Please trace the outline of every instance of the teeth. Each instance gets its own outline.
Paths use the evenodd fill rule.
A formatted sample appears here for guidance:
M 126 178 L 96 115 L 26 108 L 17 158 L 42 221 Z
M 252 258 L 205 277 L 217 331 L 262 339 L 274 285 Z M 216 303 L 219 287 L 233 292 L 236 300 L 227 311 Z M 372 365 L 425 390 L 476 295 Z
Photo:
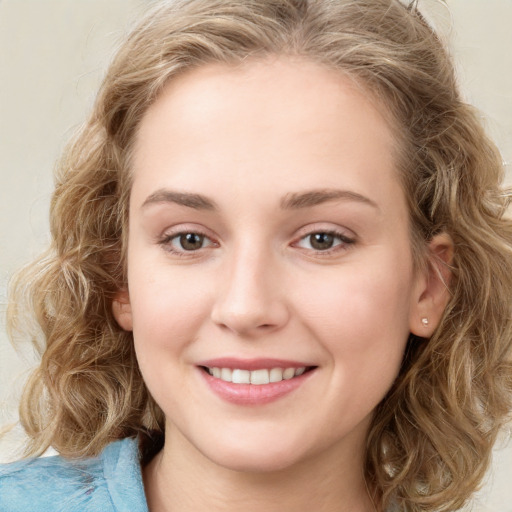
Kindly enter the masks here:
M 209 374 L 224 381 L 239 384 L 248 384 L 261 385 L 278 382 L 291 379 L 294 377 L 302 375 L 305 371 L 307 367 L 292 368 L 280 369 L 282 368 L 260 369 L 251 371 L 247 370 L 239 369 L 221 368 L 215 367 L 213 368 L 207 368 Z
M 288 380 L 294 377 L 295 373 L 295 369 L 293 368 L 288 368 L 283 371 L 283 379 Z
M 249 384 L 251 381 L 251 372 L 247 370 L 235 369 L 232 372 L 232 382 L 238 384 Z
M 279 382 L 284 379 L 283 378 L 283 370 L 280 368 L 272 368 L 269 373 L 269 381 L 273 383 L 274 382 Z
M 269 371 L 265 369 L 260 369 L 262 370 L 257 370 L 250 372 L 250 380 L 251 384 L 261 385 L 264 384 L 268 384 L 269 382 Z
M 220 378 L 225 381 L 228 382 L 232 382 L 232 370 L 228 368 L 222 368 L 220 371 Z

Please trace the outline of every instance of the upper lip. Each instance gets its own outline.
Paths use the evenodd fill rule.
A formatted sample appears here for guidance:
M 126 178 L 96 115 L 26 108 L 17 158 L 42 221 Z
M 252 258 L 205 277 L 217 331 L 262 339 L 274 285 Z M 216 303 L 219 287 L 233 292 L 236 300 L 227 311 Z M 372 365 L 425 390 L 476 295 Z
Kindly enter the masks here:
M 309 367 L 314 365 L 303 362 L 271 358 L 261 358 L 243 359 L 228 357 L 205 360 L 197 364 L 200 366 L 211 368 L 222 368 L 239 369 L 253 371 L 251 370 L 280 368 L 294 368 Z

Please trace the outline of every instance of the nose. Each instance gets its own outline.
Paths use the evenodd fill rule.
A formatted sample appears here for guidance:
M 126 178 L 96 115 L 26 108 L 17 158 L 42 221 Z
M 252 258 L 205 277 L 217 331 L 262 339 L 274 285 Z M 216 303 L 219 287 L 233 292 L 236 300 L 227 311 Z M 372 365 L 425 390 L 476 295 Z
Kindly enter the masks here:
M 238 253 L 226 266 L 221 276 L 220 284 L 212 310 L 211 317 L 214 323 L 223 329 L 228 330 L 237 335 L 252 338 L 276 331 L 286 325 L 289 319 L 289 309 L 285 299 L 286 295 L 281 268 L 272 259 L 261 254 L 255 254 L 249 250 L 244 254 Z

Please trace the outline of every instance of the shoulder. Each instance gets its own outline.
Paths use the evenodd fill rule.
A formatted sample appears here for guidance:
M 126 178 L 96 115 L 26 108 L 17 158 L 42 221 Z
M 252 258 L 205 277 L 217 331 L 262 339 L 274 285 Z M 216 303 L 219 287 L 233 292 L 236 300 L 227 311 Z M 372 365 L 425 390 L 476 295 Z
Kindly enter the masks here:
M 70 460 L 57 456 L 26 460 L 0 466 L 0 512 L 26 512 L 30 510 L 41 512 L 95 512 L 100 510 L 104 512 L 147 512 L 140 468 L 137 440 L 127 439 L 110 444 L 97 458 Z

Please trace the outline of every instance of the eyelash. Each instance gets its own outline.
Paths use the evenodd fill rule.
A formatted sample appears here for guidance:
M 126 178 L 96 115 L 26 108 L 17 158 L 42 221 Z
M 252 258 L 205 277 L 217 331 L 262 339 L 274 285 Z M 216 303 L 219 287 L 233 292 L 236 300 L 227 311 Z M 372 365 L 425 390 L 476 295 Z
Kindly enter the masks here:
M 320 229 L 318 230 L 311 231 L 299 238 L 297 242 L 294 242 L 293 246 L 298 246 L 300 242 L 309 239 L 315 235 L 325 235 L 333 237 L 334 241 L 338 240 L 340 242 L 325 250 L 314 249 L 314 248 L 307 250 L 313 251 L 315 255 L 324 256 L 328 256 L 337 252 L 346 251 L 357 242 L 355 239 L 349 237 L 344 233 L 334 230 L 324 230 Z
M 219 244 L 211 239 L 207 234 L 199 230 L 189 230 L 166 234 L 157 243 L 162 246 L 164 250 L 178 257 L 193 257 L 202 249 L 213 246 L 217 248 Z M 333 253 L 347 250 L 356 243 L 355 239 L 349 237 L 345 234 L 335 230 L 320 230 L 322 229 L 309 232 L 300 237 L 297 241 L 290 244 L 295 247 L 300 247 L 299 243 L 315 235 L 325 235 L 333 237 L 334 241 L 338 240 L 340 242 L 325 250 L 311 248 L 306 250 L 311 251 L 316 255 L 327 256 Z M 175 250 L 171 242 L 187 235 L 193 235 L 198 236 L 210 242 L 206 247 L 201 247 L 195 250 L 193 249 L 188 250 L 182 247 L 181 250 Z
M 195 235 L 203 238 L 203 241 L 207 239 L 210 243 L 209 246 L 219 246 L 216 242 L 212 241 L 210 237 L 205 233 L 201 231 L 196 229 L 197 230 L 187 230 L 174 233 L 165 234 L 157 243 L 162 246 L 164 250 L 176 256 L 181 257 L 190 257 L 196 255 L 200 250 L 206 247 L 201 247 L 196 250 L 188 250 L 183 248 L 179 250 L 174 249 L 172 244 L 173 240 L 178 239 L 187 235 Z

